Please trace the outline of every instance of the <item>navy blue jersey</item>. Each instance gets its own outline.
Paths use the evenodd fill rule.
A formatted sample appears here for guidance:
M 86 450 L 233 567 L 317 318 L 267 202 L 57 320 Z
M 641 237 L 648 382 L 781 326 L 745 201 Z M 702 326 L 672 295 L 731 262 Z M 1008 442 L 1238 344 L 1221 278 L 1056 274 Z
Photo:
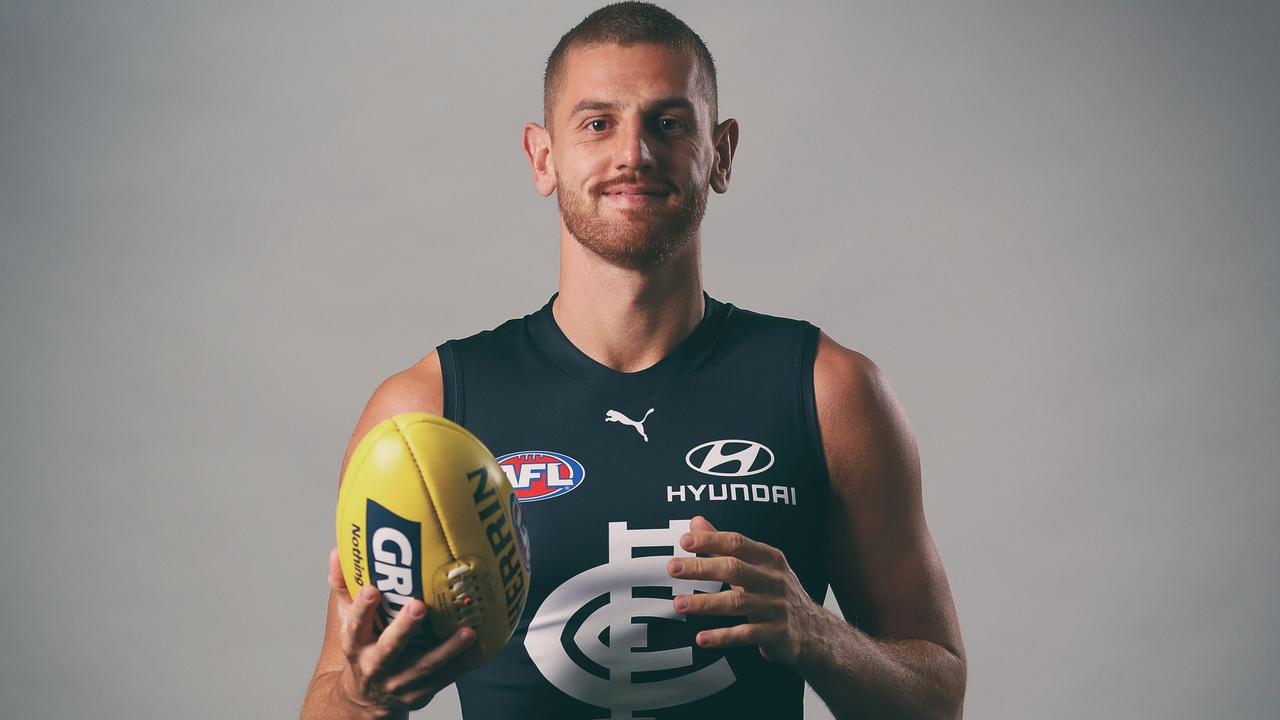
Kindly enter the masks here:
M 485 719 L 801 717 L 803 680 L 786 666 L 763 659 L 756 647 L 709 650 L 695 646 L 697 631 L 744 622 L 744 618 L 676 615 L 672 596 L 728 589 L 716 581 L 673 580 L 665 570 L 671 556 L 689 555 L 677 543 L 695 515 L 703 515 L 721 530 L 732 530 L 781 549 L 811 598 L 821 604 L 827 588 L 825 534 L 828 482 L 817 425 L 812 377 L 819 330 L 809 323 L 750 312 L 705 296 L 705 313 L 695 330 L 660 362 L 638 373 L 620 373 L 589 358 L 569 341 L 553 319 L 550 302 L 537 312 L 438 348 L 445 390 L 444 415 L 473 431 L 498 458 L 519 497 L 530 540 L 532 579 L 527 606 L 511 641 L 496 658 L 457 683 L 464 717 Z

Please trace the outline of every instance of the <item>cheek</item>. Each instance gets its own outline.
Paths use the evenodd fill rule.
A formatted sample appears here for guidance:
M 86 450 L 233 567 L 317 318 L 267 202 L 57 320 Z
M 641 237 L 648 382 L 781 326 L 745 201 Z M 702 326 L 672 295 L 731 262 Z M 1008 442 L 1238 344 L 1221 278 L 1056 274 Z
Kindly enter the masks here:
M 587 192 L 589 187 L 607 177 L 607 163 L 603 163 L 591 156 L 581 153 L 568 152 L 562 157 L 556 167 L 556 172 L 558 180 L 580 192 Z
M 707 144 L 695 142 L 689 142 L 680 148 L 680 152 L 677 156 L 683 163 L 684 167 L 680 168 L 681 173 L 689 178 L 690 182 L 699 182 L 709 177 L 710 169 L 714 163 L 714 149 Z

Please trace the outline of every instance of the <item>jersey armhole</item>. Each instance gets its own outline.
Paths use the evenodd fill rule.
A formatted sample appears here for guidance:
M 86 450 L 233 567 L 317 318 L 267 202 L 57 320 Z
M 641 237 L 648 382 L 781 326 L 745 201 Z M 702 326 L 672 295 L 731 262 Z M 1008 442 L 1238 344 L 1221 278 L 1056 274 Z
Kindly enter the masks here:
M 460 425 L 464 425 L 464 411 L 462 381 L 462 370 L 457 360 L 452 340 L 437 346 L 437 352 L 441 369 L 443 392 L 443 417 Z
M 820 335 L 820 328 L 806 322 L 804 326 L 800 352 L 799 373 L 802 433 L 815 468 L 818 472 L 820 484 L 824 494 L 829 491 L 830 483 L 829 469 L 825 457 L 817 411 L 814 372 L 816 358 Z

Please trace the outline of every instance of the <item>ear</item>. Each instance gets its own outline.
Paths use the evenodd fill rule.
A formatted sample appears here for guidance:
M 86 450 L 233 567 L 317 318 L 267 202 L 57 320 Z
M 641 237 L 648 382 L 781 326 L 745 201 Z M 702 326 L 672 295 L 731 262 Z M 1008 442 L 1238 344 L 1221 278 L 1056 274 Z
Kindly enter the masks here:
M 739 132 L 739 126 L 735 119 L 730 118 L 717 125 L 712 134 L 715 157 L 710 178 L 711 187 L 718 193 L 724 194 L 728 188 L 731 172 L 732 159 L 738 142 Z
M 529 162 L 535 186 L 540 195 L 546 197 L 556 190 L 557 183 L 554 162 L 551 153 L 551 140 L 549 132 L 541 126 L 535 123 L 529 123 L 524 126 L 522 143 L 524 151 Z

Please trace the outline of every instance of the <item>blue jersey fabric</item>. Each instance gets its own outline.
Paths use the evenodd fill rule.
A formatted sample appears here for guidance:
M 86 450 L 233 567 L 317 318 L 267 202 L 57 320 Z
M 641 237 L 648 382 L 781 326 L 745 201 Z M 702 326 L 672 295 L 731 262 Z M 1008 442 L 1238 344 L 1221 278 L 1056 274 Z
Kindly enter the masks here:
M 819 331 L 812 324 L 743 310 L 704 295 L 705 315 L 692 333 L 657 364 L 636 373 L 618 373 L 580 352 L 558 328 L 551 311 L 555 295 L 541 310 L 465 339 L 449 341 L 438 348 L 444 380 L 446 417 L 467 427 L 498 457 L 521 498 L 531 556 L 532 579 L 527 606 L 511 641 L 496 658 L 457 683 L 464 717 L 481 720 L 552 718 L 800 718 L 804 683 L 790 668 L 765 660 L 755 647 L 705 651 L 692 641 L 699 630 L 745 622 L 745 618 L 676 615 L 672 606 L 673 595 L 726 590 L 719 582 L 675 580 L 665 573 L 668 559 L 683 552 L 677 541 L 695 515 L 781 549 L 810 597 L 821 604 L 828 586 L 825 548 L 828 478 L 818 432 L 812 375 Z

